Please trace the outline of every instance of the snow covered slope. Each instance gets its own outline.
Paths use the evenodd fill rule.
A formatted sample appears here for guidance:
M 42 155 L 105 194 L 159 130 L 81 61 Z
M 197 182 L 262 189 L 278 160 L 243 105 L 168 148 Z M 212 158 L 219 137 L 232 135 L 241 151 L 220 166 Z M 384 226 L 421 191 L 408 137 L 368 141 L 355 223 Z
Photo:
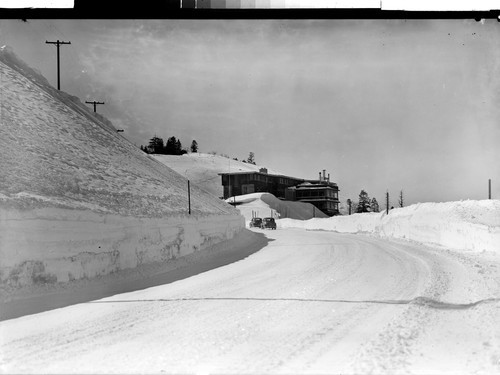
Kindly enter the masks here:
M 328 216 L 321 211 L 315 208 L 312 204 L 308 203 L 288 201 L 284 201 L 280 200 L 270 193 L 254 193 L 233 197 L 226 200 L 228 202 L 236 202 L 236 206 L 248 223 L 254 216 L 258 217 L 262 217 L 288 218 L 300 220 L 307 220 L 315 217 L 318 218 L 327 218 Z
M 110 122 L 92 112 L 76 98 L 55 89 L 48 84 L 47 80 L 20 60 L 9 47 L 1 47 L 0 57 L 0 280 L 18 283 L 29 283 L 37 280 L 64 281 L 77 277 L 90 277 L 111 272 L 124 267 L 134 266 L 146 260 L 183 255 L 229 238 L 243 227 L 244 221 L 238 211 L 223 201 L 194 186 L 191 190 L 191 207 L 192 215 L 188 215 L 187 179 L 143 152 L 117 133 Z M 78 269 L 59 275 L 73 261 Z M 194 235 L 195 228 L 205 228 Z M 120 224 L 106 225 L 107 221 Z
M 105 124 L 92 114 L 88 108 L 78 104 L 68 96 L 53 89 L 45 80 L 34 74 L 23 74 L 26 70 L 10 51 L 5 48 L 0 54 L 2 100 L 0 149 L 1 154 L 0 165 L 0 192 L 3 206 L 19 207 L 50 206 L 73 208 L 86 208 L 105 213 L 151 217 L 160 217 L 167 214 L 188 212 L 187 179 L 145 154 L 113 130 L 110 124 Z M 215 199 L 194 186 L 191 192 L 191 207 L 193 212 L 199 214 L 235 214 L 234 209 L 222 201 Z
M 382 237 L 399 238 L 430 244 L 438 245 L 453 249 L 463 249 L 475 251 L 489 251 L 500 252 L 500 200 L 484 200 L 478 201 L 469 200 L 465 201 L 438 203 L 421 203 L 402 208 L 392 209 L 387 216 L 385 211 L 381 213 L 370 213 L 356 214 L 349 216 L 341 216 L 325 219 L 312 219 L 304 222 L 295 220 L 286 219 L 278 221 L 278 227 L 284 228 L 289 227 L 303 228 L 311 230 L 326 230 L 347 233 L 371 233 Z
M 242 172 L 260 171 L 258 170 L 265 167 L 237 161 L 226 157 L 217 155 L 201 153 L 189 153 L 180 156 L 155 154 L 151 156 L 188 179 L 194 184 L 218 197 L 223 196 L 223 190 L 221 181 L 221 177 L 217 173 Z M 266 167 L 271 174 L 282 174 L 282 173 L 272 170 Z

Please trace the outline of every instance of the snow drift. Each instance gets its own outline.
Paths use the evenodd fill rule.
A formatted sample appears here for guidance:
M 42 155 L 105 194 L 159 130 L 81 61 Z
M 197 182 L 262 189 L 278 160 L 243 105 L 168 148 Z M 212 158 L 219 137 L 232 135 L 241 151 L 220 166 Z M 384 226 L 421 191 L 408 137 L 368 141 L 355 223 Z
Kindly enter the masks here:
M 300 220 L 307 220 L 315 217 L 324 218 L 329 217 L 311 204 L 302 202 L 290 201 L 284 201 L 277 198 L 272 194 L 267 193 L 253 193 L 244 195 L 232 197 L 225 201 L 235 205 L 248 222 L 255 216 L 258 217 L 290 218 Z
M 195 186 L 191 188 L 191 215 L 188 215 L 188 202 L 187 179 L 143 152 L 120 135 L 109 121 L 93 113 L 77 98 L 55 89 L 42 76 L 19 59 L 8 46 L 0 48 L 0 103 L 0 279 L 2 283 L 21 285 L 33 282 L 55 282 L 107 273 L 123 267 L 133 267 L 142 262 L 162 260 L 204 249 L 208 244 L 229 239 L 245 225 L 240 213 L 225 202 Z
M 469 200 L 465 201 L 438 203 L 420 203 L 406 207 L 394 209 L 388 212 L 355 214 L 348 216 L 339 216 L 326 219 L 311 219 L 307 221 L 300 221 L 288 219 L 282 219 L 277 222 L 278 228 L 302 228 L 310 230 L 325 230 L 346 233 L 368 233 L 382 237 L 404 239 L 432 245 L 439 245 L 447 248 L 477 251 L 500 251 L 500 200 L 486 200 L 476 201 Z
M 91 211 L 71 210 L 56 208 L 44 208 L 22 211 L 9 209 L 0 211 L 1 268 L 0 278 L 11 287 L 50 282 L 66 282 L 83 278 L 91 278 L 150 263 L 163 262 L 209 248 L 213 245 L 233 238 L 241 229 L 244 224 L 244 218 L 226 215 L 188 216 L 190 215 L 160 218 L 139 218 L 99 214 Z

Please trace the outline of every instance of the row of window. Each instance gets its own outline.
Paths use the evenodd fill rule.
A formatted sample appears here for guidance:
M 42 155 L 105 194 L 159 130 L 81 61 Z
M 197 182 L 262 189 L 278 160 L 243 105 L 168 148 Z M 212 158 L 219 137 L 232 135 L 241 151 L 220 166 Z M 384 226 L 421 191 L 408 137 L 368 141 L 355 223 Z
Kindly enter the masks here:
M 330 189 L 307 189 L 303 190 L 297 190 L 296 193 L 296 198 L 317 197 L 328 197 L 336 199 L 338 199 L 338 192 L 334 191 Z
M 283 177 L 279 177 L 267 176 L 255 173 L 256 174 L 246 174 L 229 176 L 227 175 L 222 176 L 222 181 L 223 185 L 227 185 L 232 184 L 237 185 L 242 184 L 246 184 L 253 181 L 258 181 L 266 183 L 271 183 L 276 182 L 281 185 L 290 186 L 295 185 L 301 182 L 300 180 L 296 180 L 289 178 Z
M 325 201 L 317 204 L 317 207 L 322 210 L 334 210 L 338 211 L 338 203 L 330 201 Z

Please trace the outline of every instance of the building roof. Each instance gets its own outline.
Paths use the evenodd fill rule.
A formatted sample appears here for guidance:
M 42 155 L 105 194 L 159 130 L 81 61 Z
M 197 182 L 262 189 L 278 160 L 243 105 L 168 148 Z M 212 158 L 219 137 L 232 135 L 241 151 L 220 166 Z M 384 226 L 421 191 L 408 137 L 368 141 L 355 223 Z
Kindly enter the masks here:
M 297 186 L 298 190 L 299 189 L 301 188 L 310 190 L 311 189 L 321 189 L 326 187 L 330 187 L 334 188 L 339 186 L 335 183 L 326 181 L 310 180 L 309 181 L 305 181 L 305 182 L 298 185 Z
M 302 182 L 295 187 L 297 188 L 303 188 L 308 189 L 329 187 L 338 189 L 337 183 L 320 180 L 307 180 L 299 178 L 283 175 L 265 173 L 258 171 L 243 171 L 239 172 L 217 173 L 221 176 L 239 175 L 243 175 L 258 174 L 265 176 L 275 177 L 282 178 L 286 178 L 298 181 Z
M 277 177 L 282 178 L 287 178 L 301 181 L 305 181 L 304 179 L 300 178 L 283 175 L 279 175 L 275 174 L 265 173 L 257 171 L 243 171 L 241 172 L 236 172 L 222 173 L 218 173 L 218 175 L 236 175 L 255 174 L 259 174 L 265 176 Z

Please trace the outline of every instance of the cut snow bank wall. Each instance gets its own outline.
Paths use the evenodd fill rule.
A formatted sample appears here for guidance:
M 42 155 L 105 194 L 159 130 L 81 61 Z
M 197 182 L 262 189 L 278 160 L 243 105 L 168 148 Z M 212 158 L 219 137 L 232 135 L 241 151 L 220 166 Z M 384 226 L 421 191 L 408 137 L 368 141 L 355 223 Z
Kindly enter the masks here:
M 167 260 L 184 256 L 197 251 L 203 250 L 217 243 L 230 239 L 245 226 L 244 218 L 239 215 L 176 216 L 161 218 L 140 218 L 100 214 L 85 210 L 75 210 L 52 208 L 22 211 L 10 209 L 0 209 L 0 282 L 15 287 L 37 283 L 56 282 L 67 282 L 75 279 L 90 278 L 143 264 Z
M 292 227 L 313 230 L 324 230 L 348 233 L 367 233 L 389 238 L 395 238 L 406 239 L 427 244 L 439 245 L 453 249 L 462 249 L 476 251 L 495 251 L 500 252 L 500 200 L 492 200 L 472 201 L 437 203 L 421 203 L 402 208 L 393 209 L 389 212 L 356 214 L 348 216 L 339 216 L 326 219 L 312 219 L 305 221 L 287 219 L 277 220 L 278 228 Z

